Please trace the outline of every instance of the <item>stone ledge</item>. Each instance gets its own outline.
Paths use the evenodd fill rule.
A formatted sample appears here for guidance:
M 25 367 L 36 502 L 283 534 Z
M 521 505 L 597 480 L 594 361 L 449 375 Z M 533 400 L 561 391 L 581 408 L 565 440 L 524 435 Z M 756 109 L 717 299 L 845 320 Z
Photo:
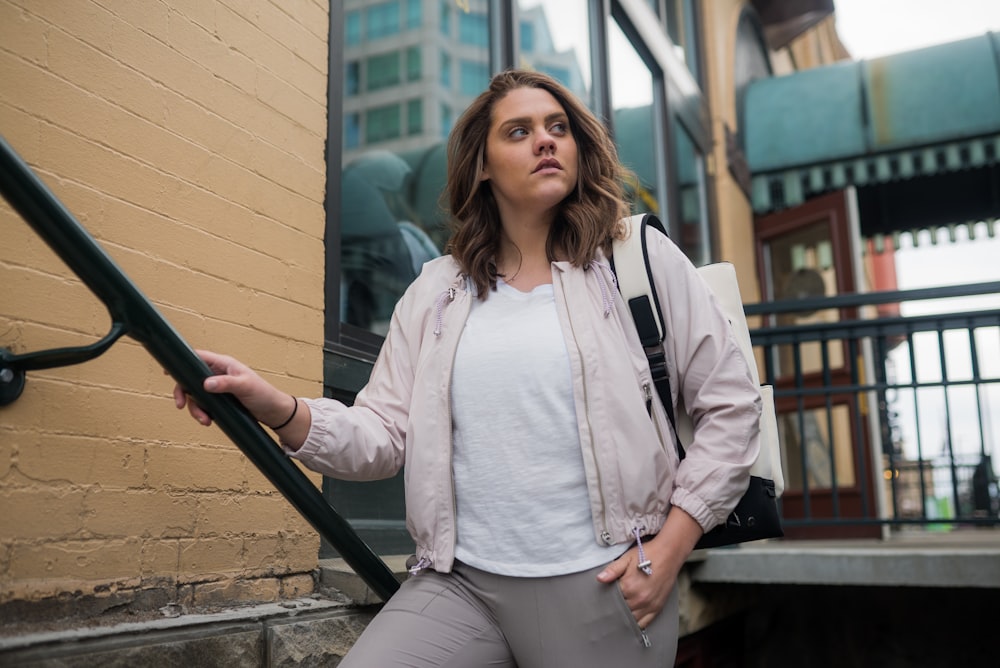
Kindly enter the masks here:
M 356 605 L 378 605 L 383 602 L 350 567 L 343 559 L 338 558 L 319 559 L 319 582 L 321 587 L 327 587 L 335 589 Z M 381 557 L 397 579 L 402 582 L 408 575 L 406 565 L 407 555 L 389 555 Z
M 336 665 L 370 621 L 372 613 L 349 605 L 342 600 L 322 600 L 309 598 L 242 607 L 216 613 L 180 615 L 176 617 L 95 628 L 83 628 L 35 633 L 0 639 L 0 665 L 13 666 L 72 665 L 85 668 L 112 665 L 140 665 L 150 668 L 184 665 L 203 665 L 244 667 L 261 666 Z

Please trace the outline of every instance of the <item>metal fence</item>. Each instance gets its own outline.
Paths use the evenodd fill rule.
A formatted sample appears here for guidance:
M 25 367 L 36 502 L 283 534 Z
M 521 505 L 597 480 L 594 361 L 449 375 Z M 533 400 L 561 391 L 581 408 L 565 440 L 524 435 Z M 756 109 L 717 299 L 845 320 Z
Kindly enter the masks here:
M 909 315 L 905 312 L 929 311 L 926 301 L 1000 293 L 1000 282 L 747 305 L 747 317 L 760 316 L 760 326 L 750 333 L 763 362 L 765 382 L 775 386 L 786 489 L 781 508 L 789 538 L 817 535 L 878 535 L 885 528 L 918 528 L 941 531 L 960 526 L 1000 526 L 997 466 L 991 457 L 1000 441 L 1000 391 L 1000 309 Z

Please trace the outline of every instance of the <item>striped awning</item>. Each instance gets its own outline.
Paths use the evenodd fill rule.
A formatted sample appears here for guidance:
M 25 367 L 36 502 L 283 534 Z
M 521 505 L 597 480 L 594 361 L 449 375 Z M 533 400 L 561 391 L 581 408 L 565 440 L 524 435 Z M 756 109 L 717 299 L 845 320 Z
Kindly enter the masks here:
M 744 140 L 746 157 L 752 175 L 751 194 L 754 211 L 760 214 L 795 206 L 816 195 L 854 185 L 861 189 L 914 180 L 918 193 L 934 189 L 934 179 L 942 175 L 974 175 L 986 188 L 974 187 L 972 197 L 983 197 L 982 205 L 955 213 L 960 219 L 947 220 L 943 213 L 934 219 L 919 221 L 922 227 L 1000 218 L 1000 77 L 1000 35 L 989 33 L 978 37 L 866 61 L 845 62 L 752 82 L 746 93 Z M 888 224 L 883 221 L 877 234 L 892 235 L 903 222 Z M 897 192 L 914 194 L 914 188 Z M 891 187 L 882 197 L 893 196 Z

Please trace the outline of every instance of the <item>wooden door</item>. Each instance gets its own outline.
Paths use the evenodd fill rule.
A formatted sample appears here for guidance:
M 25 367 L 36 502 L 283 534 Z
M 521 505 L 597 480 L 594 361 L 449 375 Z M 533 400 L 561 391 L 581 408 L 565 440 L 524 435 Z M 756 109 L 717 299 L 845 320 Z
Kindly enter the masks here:
M 862 518 L 876 516 L 871 460 L 863 403 L 852 393 L 835 389 L 856 384 L 862 371 L 860 348 L 840 339 L 772 346 L 765 375 L 775 387 L 779 431 L 784 454 L 785 491 L 781 506 L 786 519 Z M 816 197 L 801 206 L 754 219 L 763 301 L 827 297 L 858 291 L 855 249 L 860 242 L 852 216 L 853 189 Z M 806 311 L 769 316 L 765 324 L 772 326 L 792 326 L 857 319 L 857 309 L 818 308 Z M 786 537 L 818 538 L 878 536 L 878 526 L 826 524 L 809 527 L 786 527 Z

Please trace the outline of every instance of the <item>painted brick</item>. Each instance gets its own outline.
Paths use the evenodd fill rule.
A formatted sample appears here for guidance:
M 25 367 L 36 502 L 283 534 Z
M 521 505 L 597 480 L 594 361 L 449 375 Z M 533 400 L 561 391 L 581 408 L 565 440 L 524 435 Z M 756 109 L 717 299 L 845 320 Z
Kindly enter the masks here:
M 136 2 L 135 0 L 90 0 L 104 8 L 127 25 L 138 29 L 162 41 L 166 41 L 166 37 L 168 33 L 168 4 L 159 0 L 153 1 Z
M 311 0 L 288 0 L 279 3 L 280 9 L 285 12 L 292 18 L 324 43 L 328 40 L 329 29 L 328 25 L 329 21 L 328 5 Z
M 148 483 L 150 487 L 204 492 L 226 490 L 232 492 L 241 492 L 245 487 L 243 468 L 244 455 L 235 447 L 188 447 L 180 445 L 155 446 L 149 447 L 147 465 Z
M 176 188 L 177 180 L 168 175 L 55 126 L 43 125 L 41 135 L 41 162 L 58 166 L 59 177 L 67 178 L 109 194 L 152 209 L 158 208 L 172 188 Z
M 280 493 L 274 492 L 267 495 L 232 495 L 202 498 L 198 510 L 198 529 L 200 534 L 215 533 L 229 533 L 252 536 L 273 534 L 284 528 L 283 521 L 285 517 L 284 508 L 288 503 Z
M 46 44 L 49 25 L 26 11 L 8 4 L 1 4 L 0 9 L 0 49 L 16 54 L 20 57 L 44 66 L 48 58 Z
M 281 582 L 276 578 L 259 578 L 250 580 L 240 579 L 227 579 L 222 581 L 197 584 L 193 586 L 193 604 L 198 605 L 208 605 L 219 604 L 234 601 L 248 601 L 269 602 L 279 600 L 281 596 Z
M 247 238 L 254 247 L 267 249 L 269 253 L 295 266 L 322 268 L 324 264 L 324 247 L 322 242 L 326 221 L 319 217 L 300 220 L 287 219 L 287 224 L 275 225 L 274 221 L 264 216 L 255 215 L 247 218 Z
M 282 77 L 292 85 L 319 103 L 324 104 L 327 87 L 326 73 L 327 57 L 322 58 L 318 61 L 307 61 L 295 52 L 295 46 L 274 37 L 270 32 L 274 26 L 266 24 L 266 29 L 262 30 L 259 23 L 250 21 L 231 12 L 231 19 L 219 23 L 219 36 L 230 48 L 245 54 L 252 55 L 253 61 L 266 70 Z
M 142 486 L 144 477 L 144 447 L 133 444 L 111 441 L 105 438 L 83 437 L 72 434 L 59 433 L 45 435 L 37 444 L 20 448 L 18 456 L 18 469 L 27 477 L 40 482 L 64 481 L 76 485 L 100 484 L 104 488 L 118 489 Z
M 110 50 L 113 25 L 111 21 L 112 15 L 99 6 L 91 2 L 56 3 L 21 0 L 20 4 L 31 14 L 55 26 L 54 30 L 50 31 L 47 36 L 51 40 L 56 32 L 68 31 L 90 44 L 106 52 Z
M 139 555 L 139 572 L 142 577 L 147 580 L 166 578 L 172 579 L 176 577 L 179 567 L 180 542 L 175 539 L 158 539 L 148 538 L 143 540 Z
M 12 487 L 8 482 L 0 492 L 0 507 L 4 508 L 0 516 L 0 535 L 11 537 L 15 536 L 20 540 L 33 540 L 43 538 L 70 538 L 76 536 L 83 528 L 82 505 L 86 494 L 85 490 L 60 488 L 51 486 L 23 487 Z M 25 522 L 25 518 L 33 518 L 33 521 Z
M 267 2 L 261 2 L 258 9 L 257 25 L 266 26 L 267 31 L 279 42 L 286 45 L 307 62 L 319 67 L 328 60 L 329 55 L 326 38 L 317 35 L 305 27 L 277 3 Z M 327 18 L 323 23 L 329 23 Z
M 291 566 L 287 563 L 282 548 L 283 537 L 276 535 L 257 536 L 250 540 L 244 541 L 243 558 L 244 574 L 249 577 L 284 575 L 291 572 Z
M 200 26 L 212 34 L 216 34 L 217 30 L 217 3 L 203 0 L 171 0 L 169 9 L 171 14 L 180 14 L 190 21 Z
M 80 282 L 37 272 L 27 268 L 0 265 L 0 281 L 12 295 L 17 295 L 16 317 L 25 321 L 72 328 L 79 333 L 93 333 L 107 328 L 99 313 L 103 308 L 100 301 Z M 78 336 L 64 336 L 61 345 L 79 345 L 92 342 L 83 340 Z M 25 342 L 29 349 L 34 349 L 34 342 Z
M 83 505 L 85 528 L 95 536 L 111 539 L 134 537 L 172 538 L 189 537 L 195 534 L 197 501 L 192 495 L 178 495 L 159 490 L 120 490 L 98 489 L 87 494 Z
M 29 581 L 52 581 L 48 589 L 71 591 L 85 582 L 101 582 L 118 581 L 136 577 L 139 572 L 139 551 L 142 543 L 136 538 L 124 541 L 92 540 L 69 540 L 55 541 L 38 544 L 14 544 L 11 551 L 10 569 L 28 586 L 39 585 Z
M 248 461 L 245 478 L 246 478 L 248 491 L 260 493 L 271 493 L 275 491 L 276 487 L 256 466 Z M 268 434 L 274 439 L 277 447 L 277 440 L 273 433 L 268 430 Z
M 283 535 L 282 547 L 282 560 L 290 569 L 298 570 L 315 568 L 318 562 L 319 536 L 314 532 Z
M 0 100 L 0 127 L 4 128 L 5 139 L 24 161 L 30 164 L 37 162 L 40 148 L 40 121 L 34 116 L 9 103 Z M 20 217 L 11 211 L 5 200 L 0 203 L 0 208 L 4 209 L 12 217 Z
M 196 346 L 236 352 L 279 385 L 304 396 L 321 393 L 324 244 L 326 9 L 322 2 L 228 2 L 246 21 L 214 1 L 96 0 L 74 3 L 0 2 L 0 126 L 51 188 L 182 335 Z M 19 524 L 0 548 L 0 598 L 115 586 L 144 579 L 186 583 L 192 601 L 196 584 L 242 578 L 246 583 L 216 589 L 231 597 L 260 586 L 275 594 L 276 578 L 246 579 L 248 571 L 290 574 L 288 591 L 305 591 L 310 579 L 300 574 L 315 567 L 319 541 L 315 532 L 218 428 L 205 429 L 172 406 L 172 382 L 138 342 L 124 338 L 100 358 L 74 367 L 33 372 L 23 398 L 0 414 L 0 492 L 78 500 L 52 513 L 83 526 L 67 541 L 66 526 L 32 544 L 30 530 Z M 0 344 L 30 350 L 91 342 L 108 330 L 106 310 L 12 212 L 0 206 L 7 244 L 0 251 L 0 280 L 13 276 L 23 283 L 0 308 Z
M 108 45 L 102 49 L 78 37 L 59 30 L 52 30 L 48 41 L 50 69 L 62 78 L 102 99 L 107 99 L 141 117 L 155 121 L 163 119 L 165 107 L 164 99 L 165 93 L 147 76 L 141 73 L 141 68 L 131 69 L 110 56 L 110 29 L 108 36 Z M 68 8 L 89 3 L 60 3 Z
M 310 337 L 310 332 L 316 332 L 320 337 L 323 326 L 322 312 L 304 306 L 300 304 L 257 292 L 253 297 L 248 320 L 254 326 L 264 331 L 283 336 L 305 336 Z
M 255 63 L 242 53 L 231 48 L 226 42 L 180 14 L 172 13 L 169 24 L 169 36 L 166 40 L 170 47 L 199 65 L 208 69 L 217 76 L 249 94 L 253 94 L 255 90 Z
M 315 580 L 311 574 L 298 574 L 280 578 L 280 596 L 285 599 L 302 597 L 311 594 L 315 588 Z
M 0 485 L 4 485 L 5 480 L 10 473 L 15 456 L 20 457 L 20 449 L 25 448 L 31 448 L 36 446 L 37 434 L 33 432 L 25 432 L 20 430 L 15 421 L 6 421 L 9 419 L 8 406 L 0 410 L 0 415 L 6 419 L 0 425 Z
M 325 193 L 326 165 L 317 166 L 306 163 L 301 156 L 293 156 L 275 147 L 259 141 L 253 141 L 250 146 L 250 154 L 247 159 L 246 166 L 255 173 L 293 192 L 322 203 Z
M 196 539 L 184 539 L 180 541 L 180 549 L 179 560 L 181 576 L 179 582 L 193 582 L 204 581 L 206 574 L 238 573 L 242 566 L 242 541 L 233 539 L 229 537 L 200 537 Z
M 309 128 L 313 128 L 319 131 L 325 130 L 326 110 L 324 100 L 317 100 L 300 91 L 270 72 L 258 66 L 257 73 L 257 97 L 263 102 L 280 112 L 287 117 Z

